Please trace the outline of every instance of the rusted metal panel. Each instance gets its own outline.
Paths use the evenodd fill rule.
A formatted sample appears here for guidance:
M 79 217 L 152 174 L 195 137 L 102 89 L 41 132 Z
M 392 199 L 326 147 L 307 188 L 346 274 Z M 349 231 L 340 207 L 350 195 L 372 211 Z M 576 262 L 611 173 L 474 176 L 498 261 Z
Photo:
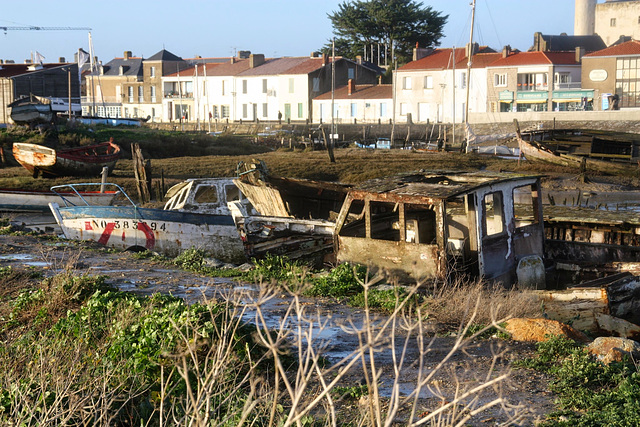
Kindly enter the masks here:
M 351 237 L 337 236 L 339 249 L 337 258 L 337 262 L 347 262 L 360 264 L 386 271 L 401 278 L 417 280 L 442 277 L 443 272 L 440 265 L 441 253 L 437 245 L 403 244 L 403 242 L 384 241 Z

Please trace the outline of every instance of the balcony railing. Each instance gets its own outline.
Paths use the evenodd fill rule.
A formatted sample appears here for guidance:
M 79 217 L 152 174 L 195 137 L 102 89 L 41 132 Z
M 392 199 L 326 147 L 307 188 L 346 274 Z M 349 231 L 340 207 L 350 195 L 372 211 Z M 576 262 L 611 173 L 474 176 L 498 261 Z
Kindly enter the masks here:
M 554 83 L 554 90 L 561 90 L 576 89 L 580 89 L 581 87 L 581 82 L 571 82 L 567 83 Z
M 550 89 L 549 88 L 548 84 L 538 83 L 533 83 L 529 84 L 525 83 L 518 83 L 517 86 L 517 90 L 521 92 L 526 91 L 547 91 Z
M 164 98 L 182 98 L 184 99 L 193 98 L 193 94 L 192 92 L 188 92 L 180 94 L 179 92 L 171 91 L 164 93 Z

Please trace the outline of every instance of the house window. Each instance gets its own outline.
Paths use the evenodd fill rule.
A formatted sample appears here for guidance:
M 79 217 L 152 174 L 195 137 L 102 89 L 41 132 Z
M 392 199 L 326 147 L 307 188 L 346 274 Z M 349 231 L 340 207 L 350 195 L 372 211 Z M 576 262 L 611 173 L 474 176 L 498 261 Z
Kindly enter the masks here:
M 219 118 L 219 114 L 218 107 L 219 106 L 215 105 L 213 107 L 213 113 L 212 111 L 213 118 Z
M 354 79 L 355 77 L 355 69 L 353 68 L 349 68 L 348 71 L 348 78 L 350 79 Z
M 242 93 L 245 94 L 247 93 L 247 80 L 242 80 Z
M 406 116 L 408 111 L 408 104 L 406 103 L 400 103 L 400 115 L 402 116 Z
M 156 88 L 155 86 L 151 86 L 150 88 L 151 102 L 156 102 Z
M 424 89 L 433 89 L 433 77 L 431 76 L 425 76 L 424 79 Z
M 298 118 L 302 119 L 303 117 L 303 103 L 298 103 Z
M 403 77 L 403 89 L 408 90 L 412 88 L 412 84 L 411 77 Z
M 155 67 L 153 66 L 151 67 L 150 68 L 150 77 L 155 77 L 156 73 L 155 75 Z
M 262 93 L 267 93 L 267 79 L 262 79 Z
M 128 90 L 128 101 L 131 103 L 135 102 L 134 101 L 134 94 L 133 87 L 131 86 L 129 86 L 127 90 Z
M 385 103 L 380 103 L 379 114 L 380 117 L 386 117 L 387 115 L 387 104 Z
M 460 88 L 462 89 L 466 89 L 467 85 L 467 81 L 466 72 L 462 72 L 460 75 Z
M 610 21 L 610 27 L 616 27 L 616 18 L 611 18 Z
M 293 78 L 289 78 L 289 93 L 294 93 L 294 80 Z
M 141 86 L 139 86 L 138 89 L 138 102 L 144 102 L 144 88 Z
M 230 109 L 228 105 L 222 105 L 221 108 L 222 118 L 229 118 Z
M 267 103 L 263 103 L 262 106 L 262 116 L 265 118 L 269 117 L 268 116 L 268 105 Z
M 320 80 L 318 77 L 314 77 L 313 80 L 313 87 L 312 91 L 315 92 L 319 92 L 320 90 Z
M 506 87 L 507 85 L 507 77 L 506 73 L 504 74 L 494 74 L 494 87 Z
M 247 104 L 243 104 L 242 107 L 242 118 L 245 119 L 247 118 L 248 112 L 248 108 Z
M 350 106 L 350 114 L 352 118 L 355 118 L 357 115 L 357 104 L 355 103 L 351 103 Z

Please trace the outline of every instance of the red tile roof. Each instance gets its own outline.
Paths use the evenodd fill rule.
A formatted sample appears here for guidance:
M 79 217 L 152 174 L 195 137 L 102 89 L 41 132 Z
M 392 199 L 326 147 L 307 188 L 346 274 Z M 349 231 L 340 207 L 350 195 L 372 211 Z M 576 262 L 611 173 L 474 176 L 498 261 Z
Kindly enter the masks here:
M 520 66 L 527 65 L 548 65 L 552 64 L 561 65 L 580 65 L 576 60 L 574 52 L 543 52 L 536 51 L 532 52 L 520 52 L 514 53 L 504 58 L 501 57 L 487 66 L 496 67 Z
M 364 85 L 360 84 L 355 86 L 355 90 L 350 96 L 348 93 L 348 87 L 347 85 L 336 88 L 334 92 L 334 99 L 392 99 L 392 85 L 388 84 L 380 85 Z M 332 96 L 331 92 L 327 92 L 316 97 L 315 100 L 324 100 L 331 99 Z
M 207 76 L 235 76 L 248 69 L 250 64 L 248 59 L 236 59 L 234 63 L 229 62 L 225 63 L 206 63 L 206 72 Z M 195 76 L 195 67 L 190 68 L 179 71 L 179 76 Z M 198 69 L 198 76 L 204 76 L 204 71 L 201 64 Z M 177 77 L 178 73 L 167 74 L 168 77 Z
M 425 70 L 437 70 L 452 69 L 453 65 L 452 48 L 436 49 L 428 55 L 416 61 L 413 61 L 399 68 L 400 71 Z M 478 53 L 473 56 L 472 64 L 472 68 L 485 68 L 489 62 L 498 58 L 501 54 L 493 52 L 489 47 L 481 46 Z M 466 48 L 455 48 L 455 63 L 456 68 L 466 68 L 467 64 Z
M 585 55 L 587 57 L 619 56 L 632 55 L 640 55 L 640 41 L 633 40 L 626 42 L 603 49 L 602 50 Z

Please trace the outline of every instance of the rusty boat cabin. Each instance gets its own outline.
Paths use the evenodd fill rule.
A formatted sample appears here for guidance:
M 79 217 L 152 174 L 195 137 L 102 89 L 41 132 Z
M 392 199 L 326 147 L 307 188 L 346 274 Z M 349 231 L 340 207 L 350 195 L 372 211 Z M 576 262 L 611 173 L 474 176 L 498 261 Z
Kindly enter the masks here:
M 369 181 L 348 193 L 337 220 L 334 239 L 337 261 L 367 265 L 376 270 L 383 270 L 400 280 L 423 281 L 453 278 L 460 274 L 472 279 L 481 278 L 511 286 L 519 282 L 531 280 L 531 270 L 537 287 L 544 287 L 544 273 L 543 254 L 545 237 L 543 228 L 540 177 L 505 173 L 477 172 L 421 172 Z

